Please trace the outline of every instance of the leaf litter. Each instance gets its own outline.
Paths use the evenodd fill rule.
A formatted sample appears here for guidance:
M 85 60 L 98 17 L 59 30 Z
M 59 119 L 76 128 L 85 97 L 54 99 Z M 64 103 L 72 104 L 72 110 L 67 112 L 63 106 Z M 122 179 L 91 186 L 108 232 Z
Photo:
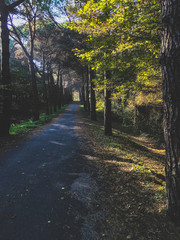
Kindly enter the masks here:
M 91 156 L 89 161 L 93 168 L 99 188 L 95 198 L 97 208 L 105 212 L 106 217 L 99 220 L 97 228 L 99 235 L 98 240 L 103 239 L 110 240 L 129 239 L 140 240 L 146 239 L 155 240 L 159 239 L 176 240 L 180 240 L 180 229 L 172 224 L 167 215 L 167 203 L 165 185 L 164 154 L 164 149 L 153 139 L 146 136 L 134 136 L 121 131 L 117 128 L 113 130 L 113 136 L 109 137 L 104 136 L 104 134 L 101 121 L 95 122 L 92 121 L 84 114 L 80 112 L 77 116 L 78 133 L 87 141 L 82 140 L 81 145 L 85 152 L 92 148 Z

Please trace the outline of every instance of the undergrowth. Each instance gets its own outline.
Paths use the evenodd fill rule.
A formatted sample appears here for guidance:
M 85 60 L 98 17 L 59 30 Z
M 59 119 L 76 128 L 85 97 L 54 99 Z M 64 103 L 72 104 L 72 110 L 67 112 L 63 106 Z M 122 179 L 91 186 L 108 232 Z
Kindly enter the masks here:
M 47 115 L 44 113 L 43 112 L 40 116 L 40 119 L 38 121 L 34 121 L 30 120 L 27 122 L 23 122 L 19 124 L 12 124 L 10 128 L 10 135 L 15 135 L 17 134 L 29 132 L 31 130 L 40 126 L 41 126 L 49 121 L 53 118 L 55 117 L 64 110 L 67 106 L 68 105 L 63 105 L 65 106 L 62 106 L 61 110 L 59 110 L 56 112 L 49 115 Z

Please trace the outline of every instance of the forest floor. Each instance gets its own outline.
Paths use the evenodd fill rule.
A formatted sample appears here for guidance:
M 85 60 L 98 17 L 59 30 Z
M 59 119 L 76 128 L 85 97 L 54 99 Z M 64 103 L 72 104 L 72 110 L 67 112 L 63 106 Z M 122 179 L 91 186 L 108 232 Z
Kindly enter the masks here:
M 167 207 L 165 183 L 165 175 L 164 164 L 165 152 L 162 146 L 154 139 L 149 137 L 147 134 L 135 135 L 128 133 L 117 122 L 113 124 L 113 135 L 109 137 L 104 136 L 103 125 L 103 121 L 91 121 L 85 112 L 82 111 L 79 120 L 79 125 L 84 131 L 85 138 L 88 139 L 89 146 L 95 153 L 93 158 L 91 157 L 91 163 L 96 170 L 96 178 L 100 187 L 97 196 L 97 202 L 106 213 L 105 221 L 101 230 L 102 239 L 111 240 L 127 239 L 140 240 L 146 239 L 155 240 L 159 239 L 176 240 L 180 240 L 180 228 L 173 225 L 171 221 L 168 219 L 166 211 Z
M 63 114 L 54 119 L 49 123 L 27 134 L 10 137 L 1 141 L 0 162 L 0 182 L 0 222 L 1 226 L 0 239 L 6 240 L 11 239 L 16 240 L 37 240 L 41 239 L 62 240 L 124 240 L 128 239 L 135 240 L 180 240 L 180 229 L 172 224 L 167 217 L 164 166 L 164 149 L 156 140 L 144 134 L 136 135 L 124 128 L 117 122 L 113 124 L 113 135 L 109 137 L 104 137 L 103 122 L 101 118 L 97 121 L 91 121 L 85 112 L 79 111 L 77 105 L 71 105 Z

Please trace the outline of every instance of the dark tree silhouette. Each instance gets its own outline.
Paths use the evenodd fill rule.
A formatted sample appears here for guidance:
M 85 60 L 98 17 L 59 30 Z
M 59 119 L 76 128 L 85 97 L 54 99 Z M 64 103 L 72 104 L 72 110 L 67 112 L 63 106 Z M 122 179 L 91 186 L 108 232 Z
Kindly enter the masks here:
M 0 88 L 0 136 L 7 136 L 9 133 L 11 114 L 11 98 L 12 93 L 11 88 L 11 81 L 10 74 L 9 59 L 10 55 L 9 50 L 9 38 L 8 19 L 9 13 L 13 11 L 15 7 L 21 4 L 24 0 L 22 0 L 16 1 L 11 4 L 7 5 L 4 0 L 0 0 L 0 11 L 1 31 L 1 40 L 2 44 L 1 61 L 1 67 Z
M 162 37 L 161 58 L 162 72 L 163 84 L 164 106 L 164 132 L 166 147 L 166 179 L 167 187 L 168 205 L 168 209 L 170 216 L 175 222 L 175 223 L 180 224 L 180 66 L 179 68 L 180 60 L 180 0 L 172 0 L 166 1 L 161 1 L 162 17 Z

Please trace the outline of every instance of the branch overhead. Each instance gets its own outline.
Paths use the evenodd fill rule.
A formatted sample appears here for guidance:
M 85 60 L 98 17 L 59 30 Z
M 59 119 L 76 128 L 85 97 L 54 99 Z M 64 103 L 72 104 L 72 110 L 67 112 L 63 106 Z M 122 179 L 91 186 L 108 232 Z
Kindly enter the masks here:
M 16 7 L 18 6 L 26 0 L 18 0 L 16 1 L 11 4 L 7 6 L 9 10 L 10 11 L 11 11 Z

